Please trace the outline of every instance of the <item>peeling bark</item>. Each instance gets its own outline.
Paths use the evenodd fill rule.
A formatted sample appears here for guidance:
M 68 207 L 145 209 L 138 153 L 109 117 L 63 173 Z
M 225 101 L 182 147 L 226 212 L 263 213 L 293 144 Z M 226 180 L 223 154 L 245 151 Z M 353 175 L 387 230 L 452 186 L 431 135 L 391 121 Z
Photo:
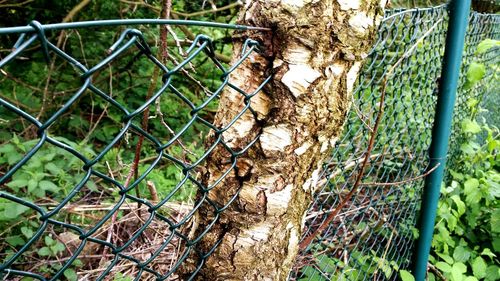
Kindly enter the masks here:
M 208 193 L 208 197 L 220 207 L 226 205 L 238 193 L 236 200 L 221 214 L 218 221 L 196 247 L 199 252 L 206 253 L 220 240 L 222 241 L 206 261 L 197 278 L 201 280 L 286 280 L 298 251 L 299 240 L 303 230 L 305 214 L 317 187 L 321 165 L 338 138 L 349 109 L 352 91 L 362 63 L 371 47 L 386 1 L 382 0 L 254 0 L 246 3 L 240 20 L 242 24 L 271 27 L 274 33 L 242 33 L 235 37 L 235 49 L 240 49 L 245 37 L 259 38 L 264 46 L 264 56 L 255 54 L 241 65 L 231 76 L 231 81 L 249 93 L 253 92 L 270 73 L 274 74 L 273 83 L 251 99 L 251 106 L 256 113 L 246 112 L 223 136 L 224 141 L 233 149 L 237 151 L 247 146 L 254 138 L 259 137 L 258 141 L 243 157 L 238 158 L 236 167 Z M 227 90 L 222 95 L 214 124 L 220 127 L 227 125 L 244 107 L 242 95 L 233 90 Z M 208 186 L 214 183 L 231 166 L 229 153 L 222 147 L 217 147 L 207 160 L 203 183 Z M 204 203 L 196 215 L 196 227 L 191 230 L 192 238 L 201 234 L 215 218 L 214 207 Z M 183 272 L 190 272 L 194 268 L 184 267 Z M 198 256 L 192 256 L 192 262 L 196 264 Z

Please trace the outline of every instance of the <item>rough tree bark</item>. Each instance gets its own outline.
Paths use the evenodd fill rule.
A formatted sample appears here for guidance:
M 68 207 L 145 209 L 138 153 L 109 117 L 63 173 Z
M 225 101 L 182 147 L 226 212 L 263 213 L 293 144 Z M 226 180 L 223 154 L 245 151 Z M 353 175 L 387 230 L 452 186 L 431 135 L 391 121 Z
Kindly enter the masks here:
M 270 73 L 275 74 L 271 84 L 252 99 L 251 105 L 256 114 L 247 111 L 222 137 L 236 151 L 243 148 L 252 140 L 260 135 L 258 142 L 242 157 L 237 159 L 237 167 L 207 195 L 220 206 L 224 205 L 239 191 L 239 195 L 229 208 L 220 214 L 220 218 L 197 247 L 200 252 L 207 252 L 219 240 L 223 240 L 213 254 L 209 257 L 198 275 L 197 280 L 286 280 L 298 251 L 298 245 L 302 232 L 305 214 L 317 186 L 317 182 L 322 163 L 339 136 L 350 105 L 352 91 L 362 63 L 374 40 L 376 29 L 381 19 L 386 0 L 253 0 L 246 3 L 240 17 L 240 23 L 249 25 L 271 27 L 273 33 L 240 33 L 235 36 L 235 50 L 240 50 L 244 40 L 249 37 L 261 41 L 265 52 L 264 56 L 255 54 L 231 75 L 232 82 L 251 94 Z M 228 90 L 222 94 L 218 111 L 214 123 L 222 128 L 245 106 L 241 94 Z M 214 183 L 230 166 L 229 154 L 221 145 L 212 153 L 207 161 L 203 182 L 207 185 Z M 196 215 L 190 237 L 198 236 L 214 220 L 214 208 L 208 204 L 204 204 Z M 238 59 L 238 53 L 232 61 Z

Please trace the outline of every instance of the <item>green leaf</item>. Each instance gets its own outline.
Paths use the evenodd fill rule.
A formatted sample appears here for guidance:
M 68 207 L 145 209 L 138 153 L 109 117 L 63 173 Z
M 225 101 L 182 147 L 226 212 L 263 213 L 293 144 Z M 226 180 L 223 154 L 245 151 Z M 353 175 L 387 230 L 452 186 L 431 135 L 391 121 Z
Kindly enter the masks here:
M 475 84 L 483 78 L 486 72 L 486 68 L 484 64 L 479 63 L 475 62 L 471 62 L 470 64 L 466 75 L 467 79 L 467 83 L 466 88 L 468 89 L 472 88 Z
M 491 258 L 493 258 L 497 256 L 488 248 L 484 248 L 482 252 L 481 253 L 482 256 L 487 256 Z
M 14 247 L 16 246 L 20 246 L 25 244 L 24 238 L 23 240 L 22 237 L 18 235 L 14 235 L 16 236 L 12 236 L 5 238 L 5 239 L 7 243 Z
M 471 265 L 472 267 L 473 272 L 474 276 L 478 278 L 479 279 L 484 278 L 486 275 L 486 270 L 487 266 L 483 258 L 482 257 L 479 257 L 475 258 Z
M 55 245 L 56 243 L 56 241 L 49 236 L 45 236 L 44 241 L 45 241 L 45 245 L 50 246 Z
M 479 181 L 477 179 L 473 178 L 469 179 L 464 182 L 464 191 L 466 194 L 470 192 L 473 189 L 475 189 L 479 187 Z
M 63 169 L 62 169 L 52 162 L 45 164 L 45 169 L 49 171 L 52 175 L 57 175 L 63 171 Z
M 25 212 L 30 209 L 30 208 L 20 204 L 11 202 L 5 204 L 4 211 L 3 215 L 7 218 L 10 219 L 18 219 L 19 216 Z
M 55 253 L 63 252 L 66 248 L 65 248 L 64 244 L 63 244 L 59 242 L 56 243 L 56 244 L 50 247 L 51 251 Z
M 38 186 L 38 182 L 34 179 L 30 179 L 28 182 L 27 186 L 28 188 L 28 192 L 33 193 L 35 193 Z
M 29 239 L 32 237 L 34 233 L 32 229 L 28 227 L 21 227 L 21 231 L 24 236 Z
M 460 262 L 466 262 L 470 257 L 470 252 L 465 247 L 461 246 L 457 246 L 454 251 L 453 254 L 453 259 Z
M 37 252 L 38 255 L 41 256 L 50 256 L 52 253 L 48 247 L 44 247 L 40 248 Z
M 9 143 L 8 143 L 0 146 L 0 153 L 8 154 L 15 153 L 16 153 L 16 151 L 15 146 Z
M 486 274 L 485 279 L 488 281 L 495 281 L 500 280 L 500 267 L 499 267 L 496 265 L 489 265 L 486 270 Z
M 90 180 L 88 182 L 87 180 L 86 186 L 87 186 L 89 190 L 96 192 L 98 191 L 97 185 L 96 185 L 94 181 Z
M 481 198 L 481 192 L 479 188 L 479 183 L 478 179 L 472 178 L 464 182 L 464 192 L 466 196 L 466 202 L 470 204 L 474 203 L 478 203 Z
M 73 269 L 69 268 L 64 271 L 64 276 L 70 281 L 75 281 L 79 278 L 78 277 L 76 273 Z
M 460 180 L 460 181 L 464 179 L 464 175 L 461 173 L 455 171 L 451 169 L 449 169 L 448 172 L 452 175 L 454 179 L 459 180 Z
M 409 272 L 405 270 L 400 270 L 400 276 L 402 281 L 415 281 L 415 279 L 413 275 Z
M 454 262 L 453 258 L 448 255 L 440 253 L 438 253 L 438 256 L 442 258 L 443 260 L 449 264 L 453 264 Z
M 75 259 L 73 263 L 71 264 L 76 267 L 81 267 L 83 266 L 83 262 L 79 259 Z
M 41 189 L 46 191 L 50 191 L 55 193 L 55 192 L 59 191 L 60 188 L 57 185 L 50 181 L 44 180 L 43 180 L 38 183 L 40 184 L 38 184 Z
M 492 243 L 493 248 L 495 252 L 500 252 L 500 237 L 494 237 Z
M 23 155 L 16 153 L 12 153 L 7 155 L 7 161 L 9 165 L 12 165 L 16 163 L 23 158 Z
M 495 46 L 498 47 L 500 46 L 500 42 L 499 40 L 489 39 L 485 39 L 478 44 L 477 49 L 477 53 L 482 54 L 480 53 L 484 53 Z
M 457 207 L 457 209 L 458 217 L 459 217 L 465 213 L 466 208 L 465 203 L 461 200 L 460 196 L 456 195 L 454 195 L 449 198 L 452 199 Z
M 467 119 L 464 119 L 461 124 L 462 130 L 466 133 L 476 134 L 480 132 L 481 132 L 481 128 L 479 124 L 475 121 Z
M 452 267 L 448 264 L 444 262 L 437 262 L 435 266 L 443 272 L 448 273 L 450 273 L 452 271 Z
M 491 215 L 490 221 L 491 231 L 495 233 L 500 233 L 500 209 L 496 209 Z
M 466 265 L 460 262 L 457 262 L 453 264 L 451 273 L 453 278 L 455 281 L 459 281 L 463 280 L 463 272 L 464 274 L 467 270 L 467 269 Z
M 28 182 L 26 179 L 17 179 L 12 181 L 5 185 L 12 188 L 18 191 L 20 187 L 21 188 L 27 186 Z

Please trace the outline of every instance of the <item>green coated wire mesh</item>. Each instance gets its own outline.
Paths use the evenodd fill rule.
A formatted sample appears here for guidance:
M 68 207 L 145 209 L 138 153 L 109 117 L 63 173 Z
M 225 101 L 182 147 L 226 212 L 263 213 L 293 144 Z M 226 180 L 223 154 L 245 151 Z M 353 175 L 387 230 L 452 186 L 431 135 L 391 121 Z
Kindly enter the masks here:
M 478 52 L 478 45 L 485 40 L 490 39 L 500 40 L 500 15 L 473 13 L 470 19 L 470 24 L 467 31 L 465 46 L 465 52 L 462 64 L 461 76 L 454 113 L 452 136 L 450 142 L 450 154 L 449 167 L 453 167 L 455 161 L 460 149 L 459 144 L 462 137 L 461 133 L 463 124 L 461 121 L 467 118 L 475 118 L 480 112 L 477 111 L 477 105 L 481 103 L 481 108 L 490 109 L 490 112 L 484 112 L 482 116 L 486 117 L 489 124 L 496 126 L 500 125 L 498 117 L 495 113 L 500 96 L 500 92 L 498 88 L 498 74 L 494 67 L 498 67 L 500 60 L 498 48 L 491 49 L 483 53 Z M 484 66 L 485 73 L 484 78 L 472 86 L 467 83 L 467 75 L 469 68 L 479 64 Z
M 151 40 L 137 29 L 126 29 L 111 42 L 105 58 L 86 58 L 81 50 L 48 41 L 43 25 L 33 21 L 34 34 L 22 33 L 10 53 L 0 61 L 6 91 L 0 95 L 0 114 L 4 131 L 10 129 L 11 134 L 1 148 L 0 200 L 4 234 L 1 239 L 0 274 L 4 280 L 57 280 L 61 279 L 114 280 L 131 276 L 137 280 L 172 280 L 178 278 L 179 267 L 192 255 L 199 257 L 194 270 L 182 274 L 192 279 L 216 246 L 206 252 L 193 252 L 196 245 L 217 221 L 218 216 L 237 195 L 223 207 L 209 200 L 208 194 L 216 183 L 208 187 L 201 182 L 200 170 L 206 158 L 216 149 L 225 149 L 232 166 L 222 177 L 233 169 L 237 160 L 256 140 L 240 151 L 233 151 L 221 136 L 245 112 L 253 112 L 251 99 L 270 79 L 265 80 L 255 92 L 247 93 L 232 83 L 231 73 L 250 56 L 258 56 L 258 43 L 249 39 L 243 44 L 240 58 L 229 65 L 218 60 L 213 40 L 205 35 L 198 35 L 184 47 L 179 45 L 178 54 L 166 62 L 160 61 L 150 44 Z M 228 88 L 239 92 L 244 106 L 239 115 L 221 128 L 212 124 L 220 93 Z M 187 232 L 190 219 L 202 204 L 213 206 L 214 220 L 199 236 L 193 237 Z M 39 90 L 37 81 L 29 81 L 33 71 L 46 72 L 62 90 L 46 85 L 49 90 Z M 26 85 L 33 101 L 43 95 L 41 108 L 18 97 Z M 199 80 L 196 71 L 209 73 L 209 79 Z M 58 96 L 64 103 L 51 106 Z M 88 118 L 90 126 L 85 126 L 81 116 Z M 97 126 L 109 126 L 108 130 L 96 130 Z M 62 135 L 59 129 L 75 131 Z M 92 145 L 88 145 L 88 138 L 93 138 Z M 80 122 L 76 127 L 68 122 Z M 167 113 L 162 105 L 169 105 Z M 22 142 L 18 135 L 26 136 Z M 30 61 L 26 67 L 22 61 Z M 79 40 L 83 48 L 84 40 Z
M 99 27 L 87 38 L 81 38 L 77 28 L 67 31 L 74 36 L 66 41 L 52 42 L 43 25 L 33 22 L 34 33 L 16 33 L 20 38 L 0 61 L 1 80 L 0 105 L 0 185 L 0 232 L 0 276 L 6 280 L 131 280 L 177 280 L 188 257 L 199 257 L 194 270 L 181 273 L 189 279 L 194 277 L 212 251 L 194 253 L 196 244 L 217 221 L 218 216 L 231 202 L 222 207 L 210 200 L 208 194 L 212 186 L 205 186 L 199 177 L 206 159 L 214 149 L 226 149 L 234 169 L 237 158 L 247 150 L 233 151 L 220 136 L 246 111 L 253 112 L 251 101 L 256 92 L 246 93 L 231 83 L 230 73 L 242 63 L 259 53 L 258 43 L 251 40 L 245 42 L 239 61 L 229 64 L 216 51 L 218 44 L 206 35 L 177 39 L 167 62 L 159 60 L 155 39 L 136 29 L 126 29 L 111 37 Z M 290 276 L 291 280 L 396 280 L 398 269 L 408 269 L 417 233 L 415 228 L 425 170 L 429 170 L 427 151 L 429 146 L 449 13 L 445 4 L 431 8 L 389 10 L 380 26 L 378 40 L 370 54 L 359 79 L 343 134 L 325 165 L 319 189 L 307 215 L 304 237 L 315 231 L 343 199 L 352 186 L 363 159 L 385 87 L 384 109 L 374 148 L 360 188 L 329 225 L 298 258 Z M 456 108 L 450 155 L 456 154 L 461 119 L 475 114 L 476 105 L 483 100 L 498 98 L 498 77 L 489 66 L 484 79 L 472 88 L 467 87 L 467 68 L 475 61 L 498 66 L 499 47 L 478 55 L 476 46 L 484 39 L 500 39 L 500 16 L 472 13 L 468 31 L 461 82 Z M 224 127 L 213 126 L 213 118 L 221 92 L 229 88 L 238 91 L 245 106 L 241 114 Z M 200 236 L 194 237 L 188 232 L 192 217 L 201 204 L 213 205 L 214 220 Z M 85 57 L 86 40 L 104 40 L 109 46 L 106 56 Z M 34 81 L 41 72 L 45 81 Z M 157 81 L 150 78 L 159 72 Z M 269 82 L 267 78 L 258 90 Z M 63 129 L 71 133 L 61 135 Z
M 297 259 L 291 279 L 300 280 L 399 280 L 398 269 L 409 269 L 416 236 L 418 232 L 415 228 L 425 173 L 429 168 L 427 150 L 430 144 L 433 120 L 447 27 L 448 12 L 446 5 L 431 8 L 391 10 L 387 12 L 378 34 L 378 40 L 363 69 L 355 92 L 351 111 L 343 133 L 323 171 L 320 191 L 316 196 L 307 216 L 305 237 L 319 227 L 337 207 L 353 185 L 368 145 L 385 81 L 384 76 L 393 68 L 395 73 L 388 78 L 384 110 L 375 143 L 361 187 L 332 221 L 329 226 Z M 476 113 L 478 104 L 486 95 L 489 100 L 498 99 L 498 77 L 491 66 L 498 65 L 500 54 L 499 47 L 480 55 L 476 54 L 478 44 L 485 39 L 500 39 L 500 15 L 488 15 L 472 12 L 467 35 L 460 87 L 456 104 L 453 133 L 450 145 L 450 158 L 459 153 L 460 121 Z M 467 87 L 467 69 L 473 61 L 486 64 L 487 72 L 483 80 L 472 88 Z M 452 160 L 448 167 L 453 167 Z

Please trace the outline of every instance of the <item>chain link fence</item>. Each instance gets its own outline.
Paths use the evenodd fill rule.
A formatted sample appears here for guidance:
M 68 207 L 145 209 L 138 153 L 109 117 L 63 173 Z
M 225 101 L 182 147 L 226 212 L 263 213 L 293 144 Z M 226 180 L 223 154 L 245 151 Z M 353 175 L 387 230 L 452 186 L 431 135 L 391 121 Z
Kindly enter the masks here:
M 250 141 L 245 149 L 235 152 L 221 137 L 246 111 L 256 115 L 252 107 L 252 97 L 271 80 L 266 78 L 255 92 L 248 93 L 231 83 L 231 74 L 238 66 L 259 54 L 258 43 L 248 39 L 239 51 L 241 57 L 233 63 L 224 62 L 216 41 L 205 35 L 179 39 L 172 43 L 177 51 L 167 53 L 168 60 L 160 60 L 156 55 L 159 51 L 154 36 L 138 29 L 123 29 L 110 37 L 103 30 L 111 27 L 94 23 L 86 38 L 77 28 L 67 30 L 69 36 L 50 36 L 55 28 L 34 22 L 24 29 L 10 31 L 5 42 L 15 41 L 13 50 L 5 49 L 0 65 L 2 89 L 0 93 L 0 185 L 0 262 L 0 276 L 5 280 L 176 280 L 189 257 L 197 256 L 196 268 L 182 274 L 188 279 L 194 278 L 216 246 L 205 252 L 195 252 L 196 244 L 217 223 L 219 216 L 238 196 L 238 192 L 223 206 L 209 199 L 209 190 L 235 167 L 237 159 L 256 141 Z M 425 171 L 429 169 L 427 150 L 429 146 L 448 20 L 447 5 L 430 8 L 389 10 L 380 27 L 378 41 L 369 56 L 358 82 L 344 131 L 325 167 L 319 189 L 307 215 L 304 237 L 313 232 L 336 208 L 353 185 L 365 153 L 381 103 L 384 109 L 378 133 L 361 186 L 330 224 L 297 259 L 290 280 L 395 280 L 399 269 L 409 269 L 417 232 L 415 228 Z M 498 99 L 498 77 L 491 66 L 480 84 L 467 88 L 466 69 L 474 61 L 498 66 L 499 48 L 493 49 L 483 54 L 476 54 L 477 45 L 484 39 L 500 39 L 500 16 L 473 13 L 470 21 L 460 89 L 456 106 L 454 130 L 450 153 L 455 154 L 461 119 L 476 113 L 475 108 L 481 100 Z M 240 93 L 243 110 L 225 126 L 215 126 L 214 117 L 221 91 L 229 89 Z M 231 168 L 221 172 L 222 177 L 208 186 L 202 178 L 205 161 L 214 150 L 224 150 Z M 211 206 L 214 220 L 196 238 L 189 231 L 193 216 L 201 205 Z M 101 50 L 84 50 L 89 41 L 105 42 L 111 47 Z M 42 75 L 43 81 L 33 79 Z
M 33 21 L 29 26 L 36 31 L 32 34 L 22 33 L 10 53 L 0 61 L 5 83 L 12 83 L 11 94 L 1 93 L 0 110 L 3 126 L 10 126 L 11 137 L 0 149 L 2 190 L 0 194 L 3 228 L 0 274 L 4 280 L 42 280 L 75 279 L 96 280 L 129 280 L 124 276 L 134 276 L 135 280 L 169 280 L 177 278 L 179 268 L 190 255 L 200 257 L 194 271 L 185 273 L 191 279 L 217 245 L 207 252 L 193 252 L 196 245 L 218 220 L 219 214 L 233 202 L 239 193 L 223 206 L 209 199 L 208 192 L 234 168 L 237 160 L 256 140 L 251 141 L 246 148 L 235 152 L 221 137 L 246 111 L 256 115 L 251 106 L 252 99 L 270 79 L 265 80 L 255 92 L 247 93 L 231 82 L 230 74 L 251 56 L 258 56 L 258 43 L 248 39 L 241 48 L 241 57 L 230 65 L 218 59 L 212 38 L 200 34 L 166 63 L 156 57 L 146 37 L 137 29 L 125 29 L 107 50 L 108 55 L 90 66 L 84 54 L 67 47 L 66 51 L 45 37 L 49 28 Z M 16 96 L 22 85 L 33 92 L 33 100 L 50 91 L 42 100 L 43 105 L 47 96 L 56 97 L 55 88 L 39 92 L 35 90 L 37 83 L 19 72 L 25 70 L 23 59 L 45 59 L 47 65 L 32 63 L 28 66 L 55 76 L 64 75 L 74 88 L 64 89 L 64 103 L 53 108 L 47 103 L 35 111 Z M 239 92 L 243 109 L 223 127 L 214 125 L 214 111 L 222 91 L 228 88 Z M 202 183 L 201 174 L 205 160 L 215 149 L 224 150 L 231 168 L 223 172 L 220 178 L 210 185 Z M 202 204 L 211 206 L 214 220 L 195 238 L 187 232 L 193 216 Z M 66 125 L 65 120 L 89 115 L 90 121 L 89 131 L 61 135 Z M 195 69 L 209 71 L 209 83 L 205 84 L 197 78 Z M 161 103 L 175 104 L 166 113 Z M 97 130 L 97 126 L 108 126 L 119 130 Z M 95 140 L 94 145 L 85 145 L 91 135 Z M 29 136 L 30 140 L 19 141 L 18 135 Z M 89 105 L 93 107 L 83 111 L 75 110 Z M 147 90 L 140 94 L 132 89 Z M 127 87 L 119 90 L 124 81 Z M 147 74 L 139 72 L 146 67 Z M 82 134 L 86 139 L 77 139 Z M 123 94 L 139 95 L 128 97 Z
M 434 167 L 428 167 L 428 149 L 430 142 L 447 29 L 448 13 L 446 5 L 430 8 L 389 10 L 379 30 L 378 40 L 363 69 L 353 99 L 353 103 L 344 131 L 324 169 L 320 188 L 308 213 L 304 237 L 313 232 L 336 210 L 354 185 L 366 151 L 378 111 L 382 90 L 386 86 L 383 115 L 375 142 L 361 186 L 330 223 L 328 228 L 312 242 L 310 248 L 300 253 L 290 279 L 302 280 L 399 280 L 398 269 L 409 269 L 418 231 L 415 227 L 418 214 L 425 172 Z M 453 160 L 459 152 L 461 121 L 476 116 L 478 105 L 482 100 L 485 106 L 498 98 L 498 64 L 500 56 L 500 48 L 494 48 L 483 54 L 478 54 L 477 49 L 479 43 L 486 39 L 500 39 L 500 16 L 472 12 L 467 33 L 464 59 L 455 109 L 453 132 L 450 144 L 450 162 L 448 167 L 453 167 Z M 472 87 L 467 86 L 467 72 L 472 62 L 484 64 L 486 71 L 484 78 Z M 490 107 L 494 111 L 498 105 L 493 103 Z M 383 79 L 389 74 L 388 80 Z

